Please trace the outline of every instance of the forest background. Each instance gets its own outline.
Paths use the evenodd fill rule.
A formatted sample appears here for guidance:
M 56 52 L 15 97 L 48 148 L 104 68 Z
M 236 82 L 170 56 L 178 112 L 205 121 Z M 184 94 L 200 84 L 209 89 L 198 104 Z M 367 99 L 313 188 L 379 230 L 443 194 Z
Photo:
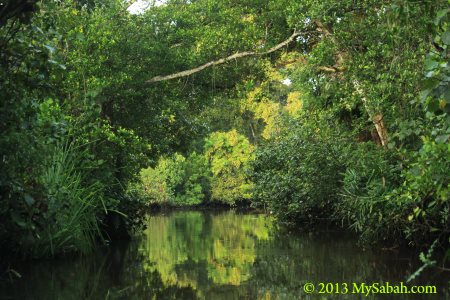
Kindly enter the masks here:
M 159 6 L 151 5 L 140 13 L 129 13 L 130 2 L 120 0 L 0 1 L 0 130 L 0 247 L 3 252 L 24 257 L 45 257 L 74 252 L 89 252 L 101 241 L 126 235 L 151 205 L 250 205 L 274 214 L 279 222 L 295 230 L 312 229 L 324 220 L 358 232 L 362 243 L 408 244 L 418 248 L 430 246 L 446 251 L 449 243 L 450 111 L 449 26 L 449 2 L 442 0 L 416 1 L 244 0 L 170 0 Z M 213 61 L 200 71 L 194 69 Z

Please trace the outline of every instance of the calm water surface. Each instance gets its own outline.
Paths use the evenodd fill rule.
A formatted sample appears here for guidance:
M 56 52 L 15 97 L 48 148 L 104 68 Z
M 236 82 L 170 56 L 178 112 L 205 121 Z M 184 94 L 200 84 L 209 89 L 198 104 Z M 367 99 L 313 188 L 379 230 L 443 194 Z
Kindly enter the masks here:
M 319 282 L 342 283 L 358 283 L 389 282 L 393 284 L 404 281 L 417 266 L 415 253 L 363 250 L 357 246 L 355 238 L 343 236 L 335 232 L 294 235 L 283 234 L 275 230 L 272 219 L 264 215 L 240 213 L 232 211 L 216 212 L 183 211 L 149 216 L 147 229 L 130 243 L 121 243 L 113 245 L 88 258 L 42 261 L 13 266 L 23 277 L 11 283 L 5 280 L 0 283 L 0 299 L 225 299 L 372 299 L 361 295 L 306 295 L 303 289 L 304 283 L 311 282 L 318 288 Z M 438 295 L 394 295 L 382 297 L 378 294 L 375 299 L 450 299 L 448 291 L 448 274 L 426 276 L 415 284 L 438 284 Z

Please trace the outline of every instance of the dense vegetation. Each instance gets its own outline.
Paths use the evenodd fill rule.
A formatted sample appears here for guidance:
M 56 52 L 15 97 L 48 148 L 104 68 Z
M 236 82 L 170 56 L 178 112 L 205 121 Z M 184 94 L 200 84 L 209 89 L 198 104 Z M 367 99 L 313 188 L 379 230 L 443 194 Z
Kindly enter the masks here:
M 79 0 L 63 1 L 43 0 L 39 1 L 0 1 L 0 82 L 2 94 L 0 113 L 0 247 L 2 251 L 34 256 L 48 256 L 71 252 L 87 252 L 98 242 L 126 234 L 150 205 L 185 205 L 250 203 L 273 213 L 280 222 L 296 228 L 311 227 L 323 219 L 357 230 L 365 243 L 385 241 L 406 242 L 419 246 L 426 245 L 437 239 L 441 245 L 448 244 L 450 228 L 450 126 L 449 1 L 359 1 L 311 0 L 193 1 L 171 0 L 138 13 L 130 13 L 130 3 L 122 0 Z M 172 79 L 163 76 L 191 70 Z M 194 68 L 214 61 L 200 71 Z

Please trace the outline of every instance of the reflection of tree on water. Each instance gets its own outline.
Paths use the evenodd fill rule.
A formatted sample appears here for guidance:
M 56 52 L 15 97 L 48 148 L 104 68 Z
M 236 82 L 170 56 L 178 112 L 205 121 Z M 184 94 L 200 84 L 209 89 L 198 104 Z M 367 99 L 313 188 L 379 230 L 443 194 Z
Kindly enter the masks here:
M 164 216 L 160 215 L 149 217 L 148 228 L 142 236 L 136 238 L 130 243 L 117 243 L 103 249 L 96 255 L 79 259 L 68 259 L 13 266 L 24 277 L 13 284 L 0 283 L 0 298 L 27 299 L 215 299 L 304 299 L 303 286 L 304 282 L 375 282 L 388 281 L 395 283 L 405 279 L 409 271 L 414 269 L 407 256 L 393 252 L 371 253 L 355 246 L 355 239 L 345 237 L 336 233 L 298 236 L 272 233 L 270 220 L 262 215 L 241 215 L 231 212 L 217 214 L 196 212 L 179 212 Z M 426 295 L 404 295 L 403 299 L 427 299 Z
M 0 299 L 34 299 L 38 300 L 59 299 L 151 299 L 155 297 L 159 299 L 196 299 L 195 292 L 192 288 L 164 284 L 158 271 L 148 272 L 144 270 L 143 265 L 144 258 L 138 251 L 138 246 L 127 243 L 119 243 L 109 246 L 106 253 L 99 253 L 91 257 L 38 262 L 31 269 L 25 264 L 17 267 L 18 272 L 22 274 L 24 280 L 17 280 L 12 284 L 5 282 L 0 282 Z
M 161 273 L 162 279 L 165 284 L 177 284 L 181 286 L 190 286 L 198 290 L 198 296 L 202 298 L 216 290 L 218 285 L 222 287 L 222 294 L 224 289 L 229 290 L 228 286 L 234 289 L 249 278 L 251 268 L 255 259 L 255 246 L 258 239 L 269 239 L 269 220 L 262 215 L 237 215 L 233 212 L 222 213 L 215 216 L 198 212 L 184 212 L 169 216 L 155 216 L 150 218 L 146 235 L 148 241 L 144 241 L 142 253 L 149 258 L 145 268 L 150 271 L 157 270 Z
M 296 238 L 291 235 L 275 235 L 272 240 L 260 242 L 256 248 L 257 258 L 252 267 L 250 280 L 245 283 L 255 289 L 259 299 L 326 299 L 317 294 L 306 296 L 303 290 L 304 283 L 313 282 L 318 289 L 318 283 L 348 283 L 349 287 L 354 283 L 385 283 L 398 284 L 406 279 L 411 272 L 417 267 L 411 263 L 411 258 L 415 258 L 415 253 L 407 251 L 401 252 L 391 252 L 363 250 L 355 245 L 355 239 L 338 233 L 320 233 L 313 235 L 303 235 Z M 394 299 L 430 299 L 428 295 L 408 294 Z M 417 283 L 424 285 L 428 284 L 437 285 L 438 281 Z M 380 299 L 380 294 L 363 298 L 372 299 Z M 347 299 L 361 299 L 354 295 Z M 445 287 L 445 282 L 440 283 Z

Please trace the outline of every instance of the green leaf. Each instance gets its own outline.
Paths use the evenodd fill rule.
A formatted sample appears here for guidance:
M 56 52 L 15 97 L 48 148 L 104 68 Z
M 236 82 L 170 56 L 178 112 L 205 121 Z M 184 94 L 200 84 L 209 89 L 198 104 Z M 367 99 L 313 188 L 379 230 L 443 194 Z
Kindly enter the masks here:
M 421 91 L 419 95 L 419 99 L 420 99 L 422 103 L 426 101 L 427 98 L 431 91 L 430 89 L 426 89 L 426 90 Z
M 7 270 L 18 278 L 21 278 L 22 276 L 20 273 L 13 269 L 11 269 Z
M 56 49 L 53 47 L 49 45 L 44 45 L 44 47 L 48 50 L 50 50 L 48 51 L 52 54 L 55 53 Z
M 61 64 L 58 62 L 54 60 L 50 60 L 52 59 L 48 60 L 48 62 L 55 65 L 63 70 L 66 70 L 66 66 L 62 64 Z
M 410 173 L 414 176 L 419 176 L 421 174 L 421 170 L 420 168 L 416 166 L 416 167 L 411 168 Z
M 430 78 L 434 76 L 435 74 L 435 72 L 433 71 L 428 71 L 430 72 L 426 72 L 425 76 L 426 78 Z
M 427 70 L 431 70 L 435 68 L 439 65 L 439 62 L 434 59 L 435 58 L 431 56 L 427 56 L 427 57 L 424 62 L 425 68 Z
M 413 214 L 414 212 L 415 217 L 418 217 L 422 211 L 419 207 L 417 207 L 413 209 Z
M 85 41 L 85 37 L 84 34 L 80 33 L 77 33 L 76 35 L 76 39 L 80 41 Z
M 443 135 L 438 135 L 435 140 L 437 144 L 438 143 L 444 143 L 449 139 L 450 135 L 449 134 L 445 134 Z
M 436 112 L 440 110 L 439 103 L 438 101 L 430 101 L 427 106 L 428 110 L 432 112 Z
M 19 213 L 15 212 L 11 212 L 11 218 L 15 224 L 16 224 L 20 227 L 24 228 L 26 227 L 26 223 L 21 217 Z
M 450 9 L 446 8 L 448 9 L 443 9 L 439 11 L 438 12 L 434 22 L 436 26 L 437 25 L 438 25 L 443 17 L 450 11 Z
M 424 90 L 428 89 L 432 89 L 439 85 L 439 81 L 433 78 L 427 78 L 422 81 L 422 89 Z
M 24 197 L 24 199 L 27 205 L 31 207 L 35 202 L 34 198 L 28 194 L 25 194 Z
M 450 31 L 447 31 L 443 33 L 441 38 L 443 43 L 446 45 L 450 45 Z

